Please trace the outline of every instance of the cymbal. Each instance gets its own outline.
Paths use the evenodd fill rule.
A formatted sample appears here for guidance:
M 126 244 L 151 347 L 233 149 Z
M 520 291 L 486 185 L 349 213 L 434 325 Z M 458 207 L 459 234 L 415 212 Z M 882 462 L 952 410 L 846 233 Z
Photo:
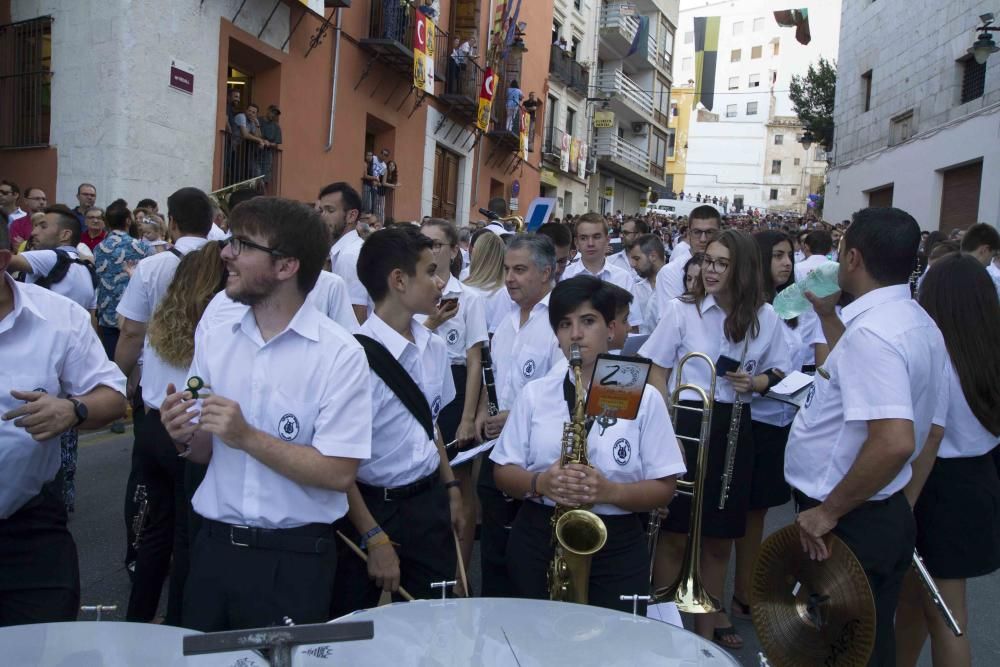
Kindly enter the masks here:
M 868 662 L 875 643 L 876 618 L 874 600 L 867 578 L 860 563 L 847 545 L 831 533 L 827 538 L 831 556 L 823 562 L 812 561 L 802 548 L 796 525 L 790 525 L 776 532 L 762 544 L 753 574 L 751 606 L 752 620 L 765 654 L 772 667 L 864 667 Z

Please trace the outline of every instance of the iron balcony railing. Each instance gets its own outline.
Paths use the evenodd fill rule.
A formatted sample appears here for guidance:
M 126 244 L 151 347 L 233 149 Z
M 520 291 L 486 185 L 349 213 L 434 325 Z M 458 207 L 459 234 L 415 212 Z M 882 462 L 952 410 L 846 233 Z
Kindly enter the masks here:
M 222 181 L 215 190 L 234 189 L 241 187 L 252 187 L 267 195 L 277 195 L 281 193 L 280 182 L 282 150 L 276 146 L 262 147 L 258 143 L 235 136 L 224 128 L 220 133 L 216 151 L 216 160 L 220 162 L 219 173 Z
M 605 95 L 614 93 L 620 96 L 633 108 L 644 116 L 653 116 L 653 97 L 620 69 L 602 71 L 597 77 L 595 85 Z
M 51 16 L 46 16 L 0 26 L 0 148 L 18 148 L 49 145 L 50 135 L 51 101 Z
M 589 80 L 590 76 L 589 69 L 584 67 L 556 43 L 550 46 L 550 64 L 549 71 L 551 75 L 564 83 L 573 90 L 583 96 L 587 96 L 589 87 Z

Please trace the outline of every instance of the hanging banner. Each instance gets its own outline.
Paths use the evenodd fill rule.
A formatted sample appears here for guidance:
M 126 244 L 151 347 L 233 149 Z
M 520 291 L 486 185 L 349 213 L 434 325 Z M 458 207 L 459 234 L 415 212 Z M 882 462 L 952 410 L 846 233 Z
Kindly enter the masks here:
M 563 134 L 561 139 L 560 162 L 560 169 L 565 172 L 570 172 L 570 155 L 571 135 L 567 134 Z
M 488 131 L 491 113 L 492 101 L 494 95 L 495 85 L 495 76 L 492 68 L 488 67 L 484 74 L 484 78 L 479 95 L 479 104 L 477 116 L 477 127 L 484 132 Z
M 578 173 L 580 142 L 579 138 L 574 137 L 571 141 L 570 148 L 570 167 L 569 171 L 572 173 Z
M 427 93 L 434 93 L 434 51 L 435 29 L 433 21 L 421 12 L 415 12 L 414 56 L 414 87 Z
M 519 129 L 519 148 L 518 155 L 522 160 L 526 160 L 529 146 L 529 136 L 530 118 L 527 112 L 522 109 L 518 111 L 520 124 Z
M 581 179 L 586 179 L 586 167 L 588 159 L 589 150 L 586 142 L 581 142 L 579 149 L 579 154 L 577 176 Z

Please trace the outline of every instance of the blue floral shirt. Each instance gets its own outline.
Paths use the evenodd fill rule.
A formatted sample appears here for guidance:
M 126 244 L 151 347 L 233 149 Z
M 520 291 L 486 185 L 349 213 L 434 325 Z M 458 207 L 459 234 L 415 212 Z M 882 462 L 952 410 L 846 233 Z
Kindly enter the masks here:
M 111 229 L 106 237 L 95 249 L 95 266 L 99 281 L 97 288 L 97 314 L 99 325 L 109 327 L 118 327 L 116 309 L 129 281 L 129 276 L 125 269 L 127 262 L 136 262 L 154 253 L 145 240 L 133 238 L 123 231 Z

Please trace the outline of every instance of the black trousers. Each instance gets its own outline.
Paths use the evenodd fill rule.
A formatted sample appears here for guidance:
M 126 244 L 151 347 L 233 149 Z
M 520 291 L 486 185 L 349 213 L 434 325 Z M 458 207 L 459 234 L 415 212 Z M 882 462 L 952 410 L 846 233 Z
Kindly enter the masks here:
M 381 495 L 362 490 L 363 498 L 370 512 L 392 541 L 399 545 L 395 547 L 400 563 L 401 585 L 418 600 L 441 596 L 440 590 L 430 588 L 431 583 L 455 579 L 457 557 L 452 531 L 448 493 L 441 484 L 437 484 L 410 498 L 399 501 L 385 501 Z M 372 608 L 377 605 L 381 591 L 369 577 L 366 564 L 338 539 L 338 564 L 330 618 L 336 618 L 360 609 Z M 337 523 L 337 528 L 356 544 L 360 544 L 360 536 L 348 520 Z
M 330 546 L 324 553 L 309 553 L 239 546 L 204 526 L 198 532 L 193 543 L 191 570 L 186 582 L 183 601 L 183 626 L 205 632 L 283 625 L 283 619 L 287 617 L 297 624 L 321 623 L 330 620 L 329 611 L 336 561 L 331 525 L 311 524 L 281 532 L 300 537 L 324 538 Z
M 61 492 L 61 478 L 54 481 L 44 485 L 40 493 L 9 517 L 0 521 L 0 626 L 34 623 L 75 621 L 80 600 L 80 579 L 76 545 L 66 526 L 67 516 Z
M 133 544 L 135 538 L 132 521 L 137 511 L 137 505 L 135 501 L 135 491 L 139 480 L 141 463 L 138 455 L 134 436 L 131 457 L 131 464 L 129 476 L 127 480 L 124 502 L 123 515 L 125 524 L 126 544 L 126 552 L 124 561 L 126 565 L 135 562 L 136 554 Z M 145 416 L 145 405 L 142 399 L 140 386 L 136 391 L 131 402 L 133 414 L 133 435 L 140 429 L 141 423 Z
M 521 502 L 505 495 L 496 487 L 493 474 L 494 465 L 487 455 L 483 457 L 477 487 L 481 510 L 480 547 L 482 578 L 482 597 L 510 597 L 514 595 L 514 589 L 508 573 L 507 558 L 508 537 Z
M 632 602 L 619 600 L 620 595 L 648 595 L 650 559 L 644 524 L 637 514 L 600 516 L 607 528 L 608 538 L 605 546 L 592 557 L 587 604 L 628 612 L 632 611 Z M 513 524 L 507 550 L 510 575 L 516 598 L 549 599 L 547 574 L 554 552 L 551 521 L 554 508 L 533 502 L 523 502 Z M 645 614 L 645 603 L 640 603 L 639 612 Z
M 109 359 L 113 361 L 117 344 L 120 337 L 120 329 L 117 327 L 111 327 L 99 325 L 100 337 L 102 344 Z
M 126 617 L 130 621 L 148 622 L 154 618 L 159 602 L 161 590 L 169 572 L 174 545 L 176 524 L 186 518 L 183 482 L 183 459 L 179 458 L 172 440 L 162 424 L 158 410 L 149 410 L 145 418 L 136 428 L 134 450 L 138 460 L 139 470 L 138 483 L 145 486 L 148 500 L 148 511 L 136 554 L 136 567 Z M 172 576 L 168 592 L 166 624 L 175 625 L 180 623 L 184 581 Z
M 900 491 L 886 500 L 866 502 L 841 518 L 833 532 L 849 546 L 863 566 L 873 593 L 876 610 L 876 635 L 875 646 L 869 663 L 869 667 L 894 667 L 895 660 L 894 618 L 903 579 L 910 566 L 916 538 L 916 526 L 910 506 Z M 800 512 L 819 505 L 819 501 L 806 497 L 795 489 L 794 496 Z

